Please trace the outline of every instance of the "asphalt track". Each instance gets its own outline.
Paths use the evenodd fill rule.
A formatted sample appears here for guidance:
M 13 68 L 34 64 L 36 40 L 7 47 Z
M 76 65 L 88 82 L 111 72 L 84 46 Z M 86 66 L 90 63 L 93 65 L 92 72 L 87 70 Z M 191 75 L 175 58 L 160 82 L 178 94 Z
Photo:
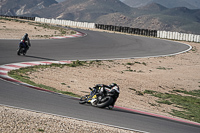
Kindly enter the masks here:
M 32 46 L 26 56 L 17 56 L 16 51 L 19 40 L 0 40 L 0 65 L 12 63 L 31 61 L 63 60 L 75 60 L 98 59 L 131 58 L 171 55 L 187 51 L 191 48 L 190 46 L 183 44 L 170 41 L 166 41 L 158 39 L 154 39 L 145 37 L 122 35 L 90 31 L 81 31 L 87 33 L 87 37 L 53 40 L 31 40 Z M 0 104 L 22 108 L 37 111 L 69 117 L 85 120 L 121 127 L 129 129 L 155 133 L 196 133 L 200 131 L 200 126 L 175 121 L 129 111 L 116 108 L 112 110 L 95 108 L 87 105 L 80 105 L 77 100 L 71 97 L 58 94 L 40 91 L 0 80 Z

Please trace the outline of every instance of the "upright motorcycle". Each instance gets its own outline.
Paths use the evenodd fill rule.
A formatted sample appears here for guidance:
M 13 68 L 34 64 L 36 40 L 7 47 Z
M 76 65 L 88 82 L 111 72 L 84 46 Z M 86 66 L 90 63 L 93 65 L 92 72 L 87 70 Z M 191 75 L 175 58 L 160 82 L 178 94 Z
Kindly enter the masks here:
M 17 51 L 17 55 L 19 55 L 20 57 L 21 54 L 26 55 L 26 53 L 28 49 L 28 47 L 22 39 L 19 44 L 19 47 Z
M 91 91 L 89 95 L 86 95 L 82 97 L 81 98 L 79 102 L 81 104 L 86 104 L 84 103 L 91 104 L 93 106 L 95 106 L 101 108 L 109 107 L 109 106 L 114 104 L 114 103 L 117 99 L 119 95 L 119 90 L 117 90 L 117 88 L 112 89 L 108 91 L 107 91 L 106 95 L 99 95 L 99 88 L 92 87 L 94 88 L 89 88 Z

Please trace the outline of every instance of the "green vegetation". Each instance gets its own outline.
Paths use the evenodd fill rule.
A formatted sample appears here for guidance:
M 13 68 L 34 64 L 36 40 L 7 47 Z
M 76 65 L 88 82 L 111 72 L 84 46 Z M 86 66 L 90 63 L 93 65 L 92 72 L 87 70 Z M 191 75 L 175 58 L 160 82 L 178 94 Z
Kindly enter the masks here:
M 173 68 L 167 68 L 159 66 L 157 69 L 162 70 L 171 70 Z
M 42 129 L 38 129 L 39 132 L 44 132 L 46 130 Z
M 73 61 L 72 63 L 68 64 L 56 64 L 54 63 L 50 65 L 39 65 L 28 67 L 22 68 L 15 70 L 13 70 L 9 72 L 8 73 L 9 76 L 18 80 L 29 84 L 37 87 L 49 90 L 54 92 L 68 95 L 76 97 L 80 97 L 80 96 L 70 92 L 62 91 L 58 90 L 55 88 L 40 84 L 37 84 L 29 79 L 31 78 L 27 76 L 29 72 L 30 73 L 38 71 L 38 69 L 43 69 L 47 68 L 56 67 L 63 68 L 64 66 L 73 67 L 83 66 L 83 65 L 87 63 L 85 61 L 81 61 L 77 60 L 78 61 Z M 61 83 L 62 85 L 66 85 L 65 83 Z M 70 88 L 70 86 L 66 86 L 69 88 Z
M 76 31 L 71 31 L 71 34 L 76 34 Z
M 157 102 L 161 104 L 174 105 L 174 106 L 179 108 L 183 110 L 184 111 L 172 110 L 172 112 L 168 112 L 172 115 L 176 116 L 190 120 L 197 122 L 200 122 L 200 90 L 187 91 L 183 90 L 173 90 L 170 95 L 170 93 L 162 93 L 150 90 L 146 90 L 143 92 L 147 94 L 151 94 L 151 95 L 159 98 L 159 100 Z M 187 94 L 186 96 L 180 95 L 182 94 Z
M 131 90 L 136 91 L 136 89 L 132 88 L 128 88 Z
M 141 64 L 146 66 L 147 64 L 144 62 L 140 63 L 142 62 L 137 62 L 137 61 L 133 63 L 127 62 L 129 63 L 125 63 L 128 65 Z
M 129 68 L 126 70 L 125 71 L 133 72 L 133 70 Z
M 94 64 L 98 65 L 102 65 L 102 61 L 100 60 L 95 60 L 93 61 L 89 61 L 88 64 L 90 65 Z
M 134 63 L 127 63 L 127 65 L 134 65 Z

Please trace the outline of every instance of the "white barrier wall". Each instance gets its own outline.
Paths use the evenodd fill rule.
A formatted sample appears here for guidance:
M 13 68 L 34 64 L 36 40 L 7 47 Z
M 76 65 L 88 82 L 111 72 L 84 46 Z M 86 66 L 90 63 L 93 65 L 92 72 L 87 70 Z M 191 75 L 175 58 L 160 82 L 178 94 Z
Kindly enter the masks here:
M 194 42 L 198 42 L 199 44 L 200 40 L 200 35 L 189 34 L 183 33 L 174 32 L 166 31 L 157 31 L 157 37 L 160 38 L 175 40 L 185 41 Z M 82 22 L 78 22 L 69 20 L 62 20 L 54 19 L 50 19 L 35 17 L 35 21 L 38 22 L 48 23 L 52 24 L 56 24 L 65 26 L 69 26 L 82 28 L 95 29 L 95 23 Z
M 63 20 L 53 19 L 49 19 L 36 17 L 35 20 L 37 22 L 41 22 L 45 23 L 56 24 L 65 26 L 69 26 L 76 27 L 85 28 L 94 29 L 95 27 L 95 23 L 81 22 L 72 21 L 68 20 Z
M 175 40 L 185 41 L 194 42 L 198 42 L 199 44 L 200 40 L 200 35 L 189 34 L 183 33 L 174 32 L 166 31 L 157 31 L 157 37 L 160 38 Z

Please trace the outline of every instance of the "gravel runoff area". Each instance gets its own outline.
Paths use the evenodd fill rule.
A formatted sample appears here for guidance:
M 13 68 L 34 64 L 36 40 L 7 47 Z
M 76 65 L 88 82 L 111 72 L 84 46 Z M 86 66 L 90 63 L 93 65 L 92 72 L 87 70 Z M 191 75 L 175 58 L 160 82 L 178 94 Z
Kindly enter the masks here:
M 0 132 L 3 133 L 37 133 L 41 132 L 50 133 L 90 133 L 97 133 L 95 132 L 102 133 L 114 133 L 112 132 L 119 133 L 136 133 L 138 132 L 126 130 L 113 127 L 90 122 L 84 121 L 68 118 L 66 118 L 58 116 L 36 112 L 13 108 L 10 107 L 0 106 L 0 115 L 1 113 L 0 120 Z

